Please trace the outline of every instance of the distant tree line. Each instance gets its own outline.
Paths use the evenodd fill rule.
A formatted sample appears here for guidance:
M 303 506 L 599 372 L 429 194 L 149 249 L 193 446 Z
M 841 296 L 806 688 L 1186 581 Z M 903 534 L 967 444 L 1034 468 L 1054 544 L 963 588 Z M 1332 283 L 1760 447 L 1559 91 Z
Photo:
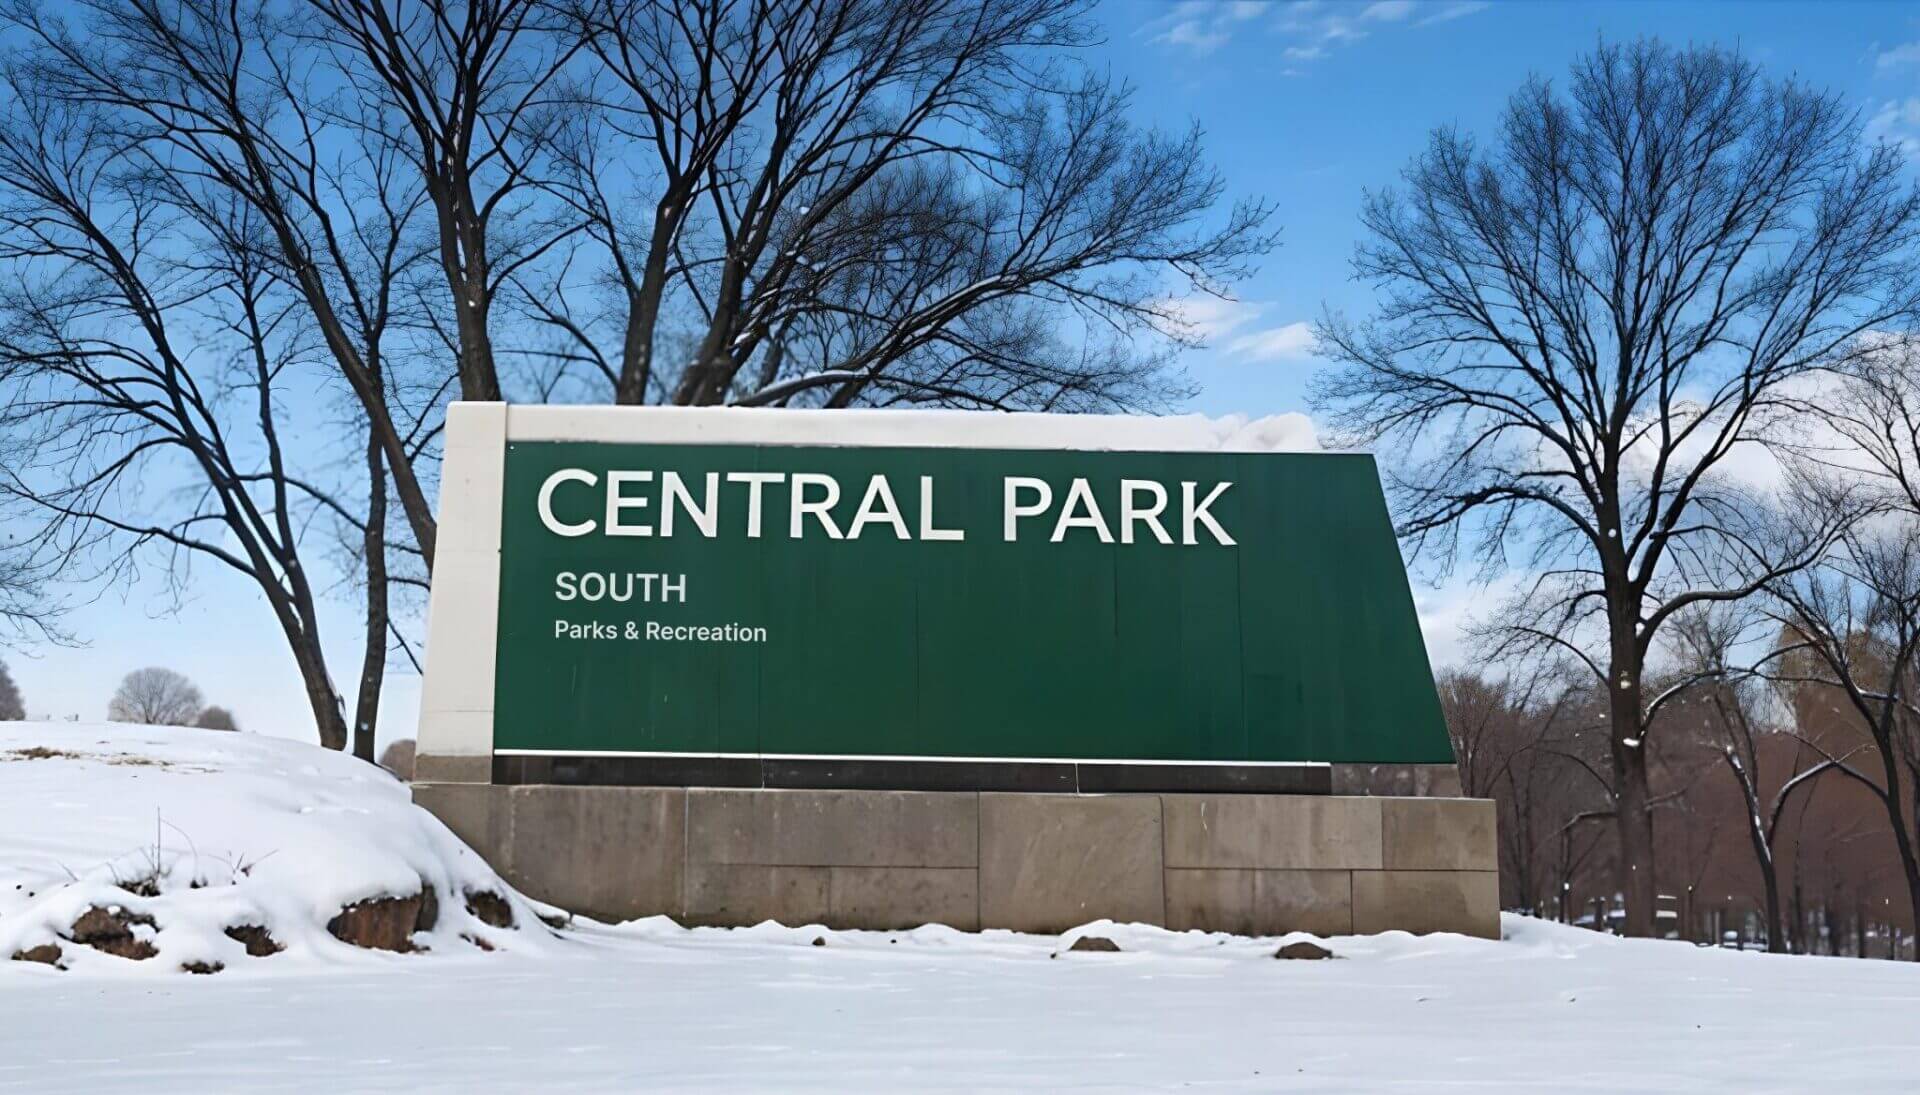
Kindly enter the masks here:
M 15 721 L 27 719 L 25 701 L 19 688 L 11 676 L 4 661 L 0 661 L 0 721 Z
M 230 731 L 239 729 L 233 714 L 225 707 L 205 705 L 201 690 L 182 674 L 162 667 L 149 667 L 129 673 L 118 686 L 108 703 L 107 714 L 109 721 L 153 725 L 178 726 Z

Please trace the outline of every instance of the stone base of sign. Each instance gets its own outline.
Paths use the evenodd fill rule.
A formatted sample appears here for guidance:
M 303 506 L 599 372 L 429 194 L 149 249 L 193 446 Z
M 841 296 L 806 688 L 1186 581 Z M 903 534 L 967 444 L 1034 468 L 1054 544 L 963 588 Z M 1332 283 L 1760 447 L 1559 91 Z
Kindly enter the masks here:
M 739 926 L 768 920 L 861 929 L 903 929 L 926 923 L 1053 933 L 1100 918 L 1248 934 L 1443 931 L 1499 936 L 1495 812 L 1490 800 L 1309 795 L 1155 793 L 1094 795 L 1020 793 L 502 785 L 474 782 L 416 782 L 413 795 L 524 893 L 605 921 L 664 914 L 688 924 Z

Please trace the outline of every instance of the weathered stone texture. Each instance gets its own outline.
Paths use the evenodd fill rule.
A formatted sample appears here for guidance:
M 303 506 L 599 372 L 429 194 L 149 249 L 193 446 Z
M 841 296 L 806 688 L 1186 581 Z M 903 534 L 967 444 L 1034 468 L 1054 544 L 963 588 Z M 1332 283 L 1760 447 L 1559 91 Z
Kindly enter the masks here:
M 621 919 L 665 913 L 695 924 L 751 924 L 762 920 L 892 930 L 928 923 L 1055 933 L 1100 918 L 1245 934 L 1456 931 L 1498 935 L 1495 817 L 1489 802 L 1459 799 L 1205 794 L 1057 794 L 766 790 L 416 784 L 415 796 L 530 896 L 600 918 Z
M 509 814 L 504 874 L 512 884 L 550 903 L 597 918 L 619 920 L 670 912 L 684 907 L 685 827 L 685 791 L 675 788 L 524 786 L 511 788 L 507 797 Z
M 828 925 L 838 928 L 897 930 L 937 923 L 965 930 L 979 930 L 978 871 L 970 867 L 834 867 L 830 868 Z
M 1383 810 L 1383 840 L 1384 868 L 1391 869 L 1483 871 L 1497 871 L 1496 816 L 1492 800 L 1453 798 L 1403 798 L 1379 800 Z
M 1354 933 L 1367 934 L 1396 930 L 1418 933 L 1448 931 L 1494 938 L 1499 938 L 1498 881 L 1496 872 L 1394 870 L 1354 872 L 1352 876 Z
M 1079 796 L 984 793 L 980 795 L 980 917 L 982 925 L 1045 933 L 1058 932 L 1097 919 L 1161 923 L 1165 916 L 1160 797 L 1152 795 Z

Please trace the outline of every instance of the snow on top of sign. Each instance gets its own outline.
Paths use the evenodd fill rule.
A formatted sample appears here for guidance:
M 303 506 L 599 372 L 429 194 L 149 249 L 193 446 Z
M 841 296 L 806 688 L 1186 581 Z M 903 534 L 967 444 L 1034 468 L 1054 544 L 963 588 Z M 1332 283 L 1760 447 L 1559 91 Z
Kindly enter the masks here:
M 1299 412 L 1253 418 L 1237 414 L 1217 418 L 1196 414 L 1171 416 L 1014 413 L 936 409 L 920 410 L 858 409 L 831 411 L 763 408 L 511 405 L 506 408 L 506 439 L 525 441 L 563 440 L 666 444 L 732 444 L 1029 449 L 1104 451 L 1283 452 L 1322 452 L 1312 420 Z M 487 405 L 455 404 L 449 414 L 488 413 Z
M 185 963 L 247 966 L 246 949 L 226 928 L 263 926 L 285 951 L 266 960 L 275 968 L 382 958 L 332 938 L 326 925 L 346 905 L 371 898 L 411 896 L 432 885 L 439 898 L 436 930 L 420 934 L 415 943 L 438 953 L 480 953 L 460 935 L 484 938 L 499 949 L 538 949 L 551 945 L 535 916 L 545 908 L 526 901 L 431 814 L 413 805 L 407 786 L 376 766 L 310 744 L 248 733 L 119 724 L 0 722 L 0 973 L 14 953 L 54 944 L 70 968 L 137 975 L 177 974 Z M 91 907 L 118 909 L 153 922 L 132 927 L 158 951 L 153 958 L 132 962 L 71 941 L 72 926 Z M 465 895 L 485 890 L 508 900 L 517 923 L 537 930 L 490 929 L 467 910 Z

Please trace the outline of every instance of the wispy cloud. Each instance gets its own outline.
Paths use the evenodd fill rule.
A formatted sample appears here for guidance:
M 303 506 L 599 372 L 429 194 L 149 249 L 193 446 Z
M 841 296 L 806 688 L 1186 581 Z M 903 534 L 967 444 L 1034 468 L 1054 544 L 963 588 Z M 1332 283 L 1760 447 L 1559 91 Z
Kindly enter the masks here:
M 1216 3 L 1209 0 L 1185 0 L 1141 27 L 1135 33 L 1154 43 L 1181 49 L 1195 56 L 1210 54 L 1228 42 L 1240 28 L 1267 14 L 1272 8 L 1265 0 L 1236 0 L 1230 3 Z
M 1254 361 L 1297 361 L 1309 359 L 1314 355 L 1316 344 L 1312 325 L 1304 320 L 1276 327 L 1252 331 L 1229 340 L 1224 349 L 1228 354 L 1242 359 Z
M 1446 22 L 1480 12 L 1491 6 L 1488 0 L 1454 0 L 1454 2 L 1431 5 L 1432 10 L 1417 21 L 1415 26 L 1426 26 Z
M 1366 21 L 1387 22 L 1396 22 L 1404 20 L 1413 13 L 1417 5 L 1411 0 L 1378 0 L 1366 7 L 1361 13 L 1361 19 Z
M 1896 144 L 1909 155 L 1920 156 L 1920 95 L 1885 102 L 1866 123 L 1865 132 L 1870 138 L 1886 140 Z
M 1248 302 L 1202 292 L 1184 296 L 1167 298 L 1159 304 L 1162 329 L 1175 336 L 1213 342 L 1254 321 L 1269 305 L 1265 302 Z
M 1152 42 L 1198 56 L 1209 55 L 1248 32 L 1281 35 L 1288 40 L 1282 52 L 1288 62 L 1309 63 L 1327 58 L 1338 47 L 1355 44 L 1377 33 L 1396 32 L 1446 22 L 1479 12 L 1491 6 L 1484 0 L 1375 0 L 1364 5 L 1307 0 L 1278 3 L 1244 0 L 1228 3 L 1186 0 L 1140 27 L 1136 34 Z M 1292 67 L 1289 76 L 1302 70 Z
M 1885 50 L 1877 52 L 1875 56 L 1875 69 L 1882 72 L 1910 65 L 1920 65 L 1920 40 L 1897 45 Z
M 1272 307 L 1272 301 L 1242 301 L 1202 293 L 1164 299 L 1159 306 L 1161 328 L 1173 336 L 1198 340 L 1219 349 L 1232 360 L 1259 362 L 1301 361 L 1312 357 L 1316 346 L 1311 323 L 1300 321 L 1256 329 L 1248 329 Z

